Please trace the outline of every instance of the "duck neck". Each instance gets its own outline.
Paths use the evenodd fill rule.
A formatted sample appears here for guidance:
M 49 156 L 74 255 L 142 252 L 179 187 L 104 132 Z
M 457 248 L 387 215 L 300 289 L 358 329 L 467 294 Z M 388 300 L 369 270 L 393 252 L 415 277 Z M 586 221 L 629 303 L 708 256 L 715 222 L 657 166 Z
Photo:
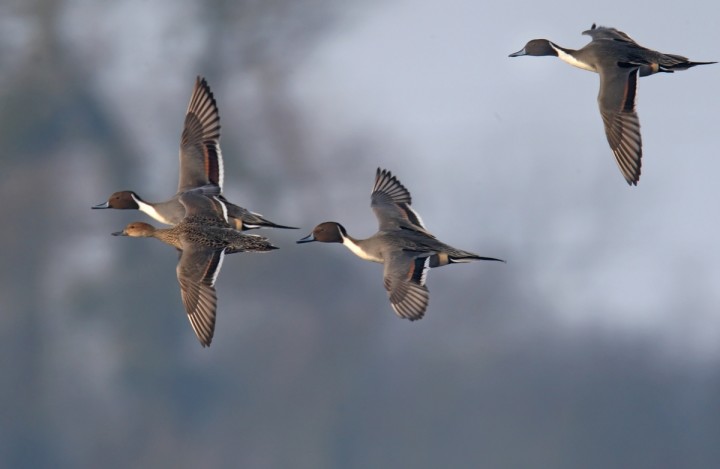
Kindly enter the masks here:
M 342 235 L 343 240 L 342 243 L 344 245 L 354 254 L 362 259 L 374 262 L 382 263 L 383 259 L 377 255 L 373 253 L 368 252 L 363 245 L 365 240 L 359 240 L 352 237 L 348 235 Z
M 158 221 L 167 225 L 173 225 L 172 221 L 169 220 L 158 212 L 155 207 L 156 204 L 148 203 L 144 201 L 139 197 L 135 195 L 132 195 L 133 199 L 137 204 L 140 211 L 146 214 L 152 218 Z
M 557 57 L 563 61 L 571 65 L 584 70 L 590 71 L 597 72 L 596 67 L 578 58 L 578 51 L 573 49 L 565 48 L 557 45 L 551 42 L 549 42 L 550 45 L 556 53 Z
M 159 228 L 154 231 L 151 236 L 167 244 L 175 247 L 178 249 L 182 250 L 182 245 L 180 241 L 180 236 L 175 227 L 171 228 Z

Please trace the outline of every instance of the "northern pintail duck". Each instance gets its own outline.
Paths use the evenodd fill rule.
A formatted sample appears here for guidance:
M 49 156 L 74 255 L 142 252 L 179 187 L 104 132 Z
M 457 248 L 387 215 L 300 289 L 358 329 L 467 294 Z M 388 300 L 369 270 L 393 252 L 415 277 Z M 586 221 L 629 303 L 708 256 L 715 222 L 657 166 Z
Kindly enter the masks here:
M 223 162 L 220 145 L 220 119 L 217 104 L 205 78 L 197 77 L 186 114 L 184 126 L 181 138 L 179 183 L 177 193 L 168 201 L 153 203 L 145 201 L 133 191 L 121 191 L 113 193 L 106 202 L 91 207 L 95 209 L 129 209 L 140 210 L 159 222 L 169 225 L 174 225 L 180 222 L 186 213 L 179 199 L 180 195 L 186 191 L 204 187 L 215 193 L 214 187 L 218 188 L 221 195 L 224 177 Z M 220 200 L 226 205 L 230 221 L 239 231 L 266 227 L 292 229 L 297 228 L 277 224 L 266 219 L 258 214 L 231 203 L 219 194 Z
M 378 168 L 371 196 L 371 206 L 378 220 L 380 230 L 368 239 L 357 239 L 350 236 L 342 225 L 336 222 L 324 222 L 315 227 L 311 234 L 297 241 L 301 243 L 316 241 L 328 243 L 341 243 L 357 256 L 365 260 L 384 264 L 384 286 L 388 293 L 391 305 L 396 314 L 411 321 L 421 319 L 426 311 L 429 300 L 429 292 L 425 284 L 428 269 L 454 263 L 462 263 L 477 260 L 499 261 L 505 262 L 500 259 L 480 256 L 476 254 L 454 248 L 436 239 L 425 227 L 420 217 L 411 207 L 411 196 L 409 192 L 391 172 Z
M 598 102 L 607 138 L 623 176 L 630 185 L 637 185 L 641 172 L 642 145 L 639 120 L 636 111 L 636 96 L 638 75 L 642 77 L 660 72 L 672 73 L 699 65 L 711 64 L 717 62 L 693 62 L 682 56 L 662 53 L 641 46 L 626 34 L 614 28 L 593 26 L 581 34 L 591 36 L 591 42 L 579 50 L 565 48 L 545 39 L 536 39 L 529 41 L 523 49 L 509 56 L 555 56 L 575 67 L 595 72 L 600 75 L 600 86 Z
M 180 222 L 171 228 L 161 229 L 142 222 L 135 222 L 128 224 L 122 232 L 111 233 L 116 236 L 143 237 L 154 237 L 165 243 L 175 247 L 181 252 L 176 271 L 181 290 L 181 297 L 193 330 L 204 348 L 210 345 L 214 334 L 217 303 L 216 291 L 214 285 L 222 265 L 224 255 L 239 252 L 265 252 L 276 249 L 266 238 L 256 235 L 245 235 L 228 224 L 225 205 L 218 197 L 209 197 L 202 195 L 202 191 L 189 191 L 180 195 L 178 199 L 184 208 L 185 216 Z

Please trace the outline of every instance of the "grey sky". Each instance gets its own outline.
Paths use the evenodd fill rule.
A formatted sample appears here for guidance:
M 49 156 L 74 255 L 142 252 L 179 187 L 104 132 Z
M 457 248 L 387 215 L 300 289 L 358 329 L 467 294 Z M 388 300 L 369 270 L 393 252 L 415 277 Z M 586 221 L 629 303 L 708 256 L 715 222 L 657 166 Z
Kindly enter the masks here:
M 593 23 L 620 28 L 644 46 L 700 61 L 719 60 L 718 2 L 518 2 L 438 1 L 348 2 L 347 7 L 323 0 L 258 2 L 132 1 L 102 5 L 90 0 L 41 2 L 35 8 L 20 2 L 0 6 L 0 67 L 2 135 L 10 148 L 0 173 L 0 197 L 30 205 L 6 204 L 1 292 L 0 343 L 8 360 L 0 370 L 10 384 L 0 394 L 10 416 L 0 424 L 0 451 L 18 466 L 91 466 L 113 460 L 117 467 L 205 466 L 284 467 L 518 467 L 623 467 L 709 467 L 720 458 L 716 445 L 720 347 L 720 224 L 718 220 L 718 65 L 641 79 L 637 97 L 644 144 L 643 173 L 638 187 L 627 187 L 608 148 L 596 102 L 599 77 L 550 58 L 508 58 L 532 37 L 579 49 L 589 39 L 579 34 Z M 110 234 L 142 214 L 89 210 L 115 190 L 134 189 L 150 202 L 168 197 L 176 188 L 178 140 L 190 90 L 197 74 L 207 75 L 220 107 L 227 198 L 300 231 L 263 231 L 281 250 L 267 255 L 237 255 L 226 259 L 218 281 L 218 328 L 212 348 L 201 350 L 184 316 L 175 275 L 176 253 L 156 241 L 113 238 Z M 458 248 L 508 260 L 508 264 L 477 263 L 432 270 L 427 278 L 431 299 L 426 318 L 413 324 L 394 317 L 382 285 L 382 267 L 356 259 L 340 245 L 294 245 L 320 221 L 338 220 L 356 237 L 366 237 L 377 229 L 368 198 L 377 166 L 391 170 L 411 190 L 415 207 L 435 236 Z M 57 46 L 34 49 L 46 24 L 56 27 Z
M 712 201 L 717 198 L 716 99 L 711 97 L 719 76 L 717 66 L 643 79 L 639 85 L 638 106 L 643 131 L 645 154 L 641 184 L 636 188 L 627 187 L 608 148 L 596 103 L 598 77 L 549 58 L 507 58 L 532 38 L 545 37 L 567 47 L 579 48 L 589 40 L 579 34 L 593 22 L 622 29 L 645 46 L 702 60 L 713 60 L 719 33 L 708 19 L 715 10 L 710 3 L 698 4 L 688 21 L 687 5 L 663 6 L 663 17 L 674 18 L 672 28 L 663 29 L 661 17 L 646 22 L 629 20 L 647 16 L 646 5 L 607 1 L 597 13 L 577 7 L 577 3 L 511 2 L 488 10 L 476 2 L 399 2 L 356 24 L 318 51 L 299 74 L 295 89 L 323 131 L 323 145 L 359 128 L 385 135 L 392 148 L 378 157 L 378 163 L 394 168 L 414 189 L 416 205 L 435 232 L 466 246 L 510 241 L 505 254 L 523 282 L 534 282 L 556 300 L 554 313 L 569 325 L 590 323 L 654 336 L 688 351 L 717 351 L 720 257 L 713 247 L 720 231 Z M 366 234 L 372 217 L 367 214 L 346 223 Z M 624 10 L 624 18 L 609 20 L 612 9 Z

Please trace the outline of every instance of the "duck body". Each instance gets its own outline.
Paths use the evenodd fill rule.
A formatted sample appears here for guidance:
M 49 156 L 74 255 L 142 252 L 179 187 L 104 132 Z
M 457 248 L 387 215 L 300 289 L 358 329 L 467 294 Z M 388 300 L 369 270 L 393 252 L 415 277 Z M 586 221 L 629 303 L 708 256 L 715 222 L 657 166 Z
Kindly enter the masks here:
M 423 317 L 429 303 L 429 292 L 425 284 L 428 269 L 454 263 L 470 262 L 475 260 L 504 261 L 500 259 L 482 256 L 450 246 L 438 240 L 426 229 L 419 216 L 411 207 L 411 197 L 409 192 L 389 171 L 378 168 L 374 187 L 371 196 L 371 206 L 378 219 L 379 231 L 367 239 L 357 239 L 349 235 L 343 225 L 336 222 L 325 222 L 316 226 L 310 235 L 297 241 L 303 243 L 316 241 L 327 243 L 341 243 L 361 259 L 384 264 L 384 284 L 392 307 L 398 316 L 413 321 Z
M 598 97 L 598 103 L 608 142 L 615 157 L 620 170 L 628 184 L 637 185 L 641 174 L 642 156 L 642 143 L 639 120 L 636 109 L 637 78 L 662 72 L 667 73 L 689 69 L 695 66 L 711 64 L 717 62 L 694 62 L 680 55 L 662 53 L 641 46 L 626 34 L 614 28 L 598 27 L 594 24 L 592 28 L 582 33 L 591 37 L 591 42 L 578 50 L 562 47 L 546 39 L 534 39 L 528 42 L 524 48 L 509 56 L 554 56 L 571 65 L 586 70 L 598 73 L 600 77 L 600 87 Z
M 113 193 L 106 202 L 93 206 L 92 209 L 126 209 L 139 210 L 163 224 L 172 225 L 180 223 L 185 218 L 185 209 L 179 198 L 183 193 L 200 189 L 205 195 L 218 197 L 226 206 L 229 224 L 241 231 L 259 228 L 272 228 L 295 229 L 294 227 L 277 224 L 266 219 L 261 215 L 229 202 L 222 195 L 224 175 L 224 167 L 220 143 L 220 117 L 216 101 L 205 78 L 197 77 L 186 115 L 180 143 L 180 167 L 177 193 L 167 201 L 157 202 L 146 202 L 135 191 L 126 190 Z
M 401 252 L 408 257 L 414 259 L 429 259 L 428 267 L 433 268 L 455 263 L 469 262 L 473 260 L 499 260 L 492 258 L 486 258 L 470 252 L 454 248 L 421 231 L 410 230 L 380 231 L 366 239 L 356 239 L 346 234 L 345 227 L 335 222 L 325 222 L 336 224 L 339 231 L 343 233 L 341 242 L 352 252 L 362 259 L 383 264 L 386 259 L 392 259 L 397 252 Z
M 106 209 L 106 208 L 139 210 L 157 221 L 166 225 L 175 225 L 181 222 L 185 217 L 185 208 L 180 202 L 180 196 L 185 192 L 178 192 L 171 199 L 161 202 L 147 202 L 133 191 L 126 190 L 114 193 L 109 197 L 108 201 L 92 207 L 94 209 Z M 294 227 L 277 224 L 266 219 L 261 215 L 229 202 L 223 195 L 217 197 L 226 205 L 228 216 L 228 223 L 238 230 L 243 231 L 262 228 L 298 229 Z M 196 189 L 200 189 L 207 192 L 209 196 L 219 192 L 219 186 L 207 185 Z
M 278 249 L 271 245 L 265 237 L 243 234 L 233 227 L 213 224 L 215 220 L 202 217 L 188 217 L 180 223 L 170 228 L 153 228 L 148 235 L 136 235 L 132 237 L 153 237 L 182 251 L 189 246 L 201 246 L 213 249 L 222 249 L 227 254 L 241 252 L 263 252 Z M 139 225 L 153 226 L 140 222 L 133 222 L 124 231 L 130 231 L 139 229 Z
M 169 228 L 158 228 L 143 222 L 132 222 L 120 232 L 112 233 L 116 236 L 143 237 L 153 237 L 180 250 L 180 256 L 176 270 L 177 277 L 181 288 L 181 296 L 191 325 L 202 346 L 206 347 L 211 344 L 215 328 L 217 304 L 217 297 L 214 284 L 220 271 L 225 254 L 244 252 L 266 252 L 277 249 L 263 236 L 243 234 L 228 224 L 226 208 L 218 196 L 210 197 L 197 190 L 184 193 L 178 198 L 187 215 L 177 224 Z

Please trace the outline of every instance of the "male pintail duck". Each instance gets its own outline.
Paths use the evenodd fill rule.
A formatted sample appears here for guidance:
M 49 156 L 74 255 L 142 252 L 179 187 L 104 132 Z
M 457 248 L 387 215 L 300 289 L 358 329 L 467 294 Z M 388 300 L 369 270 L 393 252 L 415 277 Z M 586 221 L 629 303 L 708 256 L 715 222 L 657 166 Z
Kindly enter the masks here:
M 266 238 L 256 235 L 245 235 L 228 224 L 225 205 L 218 197 L 207 197 L 197 190 L 183 193 L 177 198 L 184 208 L 186 215 L 180 222 L 171 228 L 161 229 L 142 222 L 135 222 L 128 224 L 122 232 L 111 233 L 115 236 L 144 237 L 153 237 L 176 248 L 181 252 L 176 271 L 181 290 L 181 297 L 193 330 L 204 348 L 210 345 L 214 334 L 217 300 L 214 284 L 221 267 L 225 254 L 241 252 L 265 252 L 276 249 Z
M 371 206 L 378 220 L 380 230 L 368 239 L 360 239 L 352 238 L 341 224 L 334 222 L 324 222 L 315 227 L 311 234 L 297 241 L 301 243 L 316 241 L 328 243 L 341 243 L 362 259 L 384 264 L 384 285 L 388 293 L 391 305 L 396 314 L 411 321 L 421 319 L 426 311 L 429 300 L 429 292 L 425 284 L 427 269 L 454 263 L 460 263 L 478 260 L 498 261 L 505 262 L 500 259 L 480 256 L 476 254 L 454 248 L 438 240 L 426 229 L 419 216 L 411 207 L 411 194 L 389 171 L 378 168 L 374 185 L 371 195 Z
M 682 56 L 671 54 L 664 54 L 641 46 L 625 33 L 613 28 L 593 26 L 582 34 L 591 36 L 591 42 L 578 50 L 565 48 L 545 39 L 536 39 L 529 41 L 523 49 L 509 56 L 555 56 L 575 67 L 599 73 L 600 77 L 600 86 L 598 102 L 608 141 L 622 173 L 629 185 L 637 185 L 641 172 L 642 146 L 639 121 L 636 111 L 637 78 L 661 72 L 671 73 L 699 65 L 712 64 L 717 62 L 693 62 Z
M 219 142 L 220 136 L 220 119 L 217 104 L 205 78 L 197 77 L 186 115 L 180 148 L 180 168 L 178 190 L 172 198 L 163 202 L 152 203 L 144 201 L 133 191 L 121 191 L 113 193 L 106 202 L 91 207 L 95 209 L 129 209 L 140 210 L 159 222 L 169 225 L 174 225 L 180 222 L 184 216 L 184 208 L 178 199 L 183 192 L 198 188 L 209 188 L 209 192 L 215 192 L 215 187 L 220 188 L 217 192 L 221 195 L 224 177 L 222 156 Z M 229 202 L 219 194 L 220 200 L 227 206 L 229 221 L 237 230 L 246 230 L 266 227 L 292 229 L 297 228 L 276 224 L 257 214 Z

